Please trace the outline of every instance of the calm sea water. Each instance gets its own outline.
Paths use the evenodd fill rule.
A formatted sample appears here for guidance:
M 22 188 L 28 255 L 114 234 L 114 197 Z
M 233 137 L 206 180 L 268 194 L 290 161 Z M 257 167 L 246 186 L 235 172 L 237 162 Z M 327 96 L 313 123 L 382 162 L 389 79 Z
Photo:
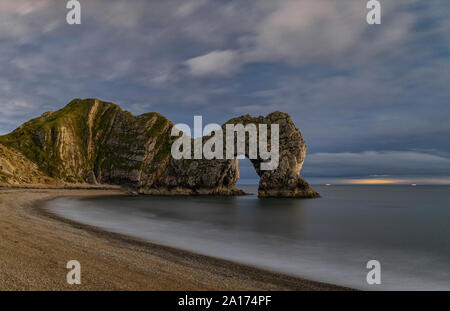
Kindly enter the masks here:
M 450 290 L 450 186 L 333 186 L 327 187 L 315 186 L 316 190 L 323 196 L 319 199 L 259 199 L 256 195 L 237 197 L 160 197 L 150 196 L 128 197 L 100 197 L 80 200 L 70 199 L 60 199 L 53 202 L 49 208 L 61 216 L 84 223 L 158 243 L 306 278 L 363 289 L 380 290 Z M 374 259 L 381 263 L 381 285 L 367 285 L 367 262 Z M 248 192 L 257 193 L 256 186 L 239 186 Z

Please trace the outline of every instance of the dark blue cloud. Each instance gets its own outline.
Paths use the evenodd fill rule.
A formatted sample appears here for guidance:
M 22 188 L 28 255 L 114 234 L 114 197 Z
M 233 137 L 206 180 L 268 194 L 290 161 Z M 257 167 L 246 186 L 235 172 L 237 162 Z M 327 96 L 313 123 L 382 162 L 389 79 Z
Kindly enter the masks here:
M 311 176 L 364 176 L 375 170 L 399 175 L 415 173 L 422 176 L 437 176 L 449 172 L 444 160 L 449 156 L 450 116 L 450 9 L 446 0 L 424 1 L 413 0 L 383 1 L 382 25 L 369 27 L 365 22 L 365 1 L 297 0 L 226 1 L 196 0 L 146 1 L 142 0 L 118 1 L 91 0 L 82 2 L 82 26 L 68 26 L 65 21 L 66 10 L 64 1 L 48 0 L 1 0 L 0 9 L 0 103 L 2 110 L 0 118 L 0 133 L 7 133 L 21 123 L 46 111 L 58 109 L 76 97 L 95 97 L 114 102 L 136 114 L 152 111 L 159 111 L 176 123 L 193 123 L 193 115 L 203 115 L 206 123 L 221 123 L 234 116 L 248 113 L 256 115 L 282 110 L 290 114 L 307 141 L 309 154 L 312 160 L 305 163 L 305 174 Z M 386 155 L 415 155 L 420 159 L 423 154 L 439 157 L 397 168 Z M 356 170 L 342 164 L 342 153 L 350 153 L 362 161 Z M 383 161 L 372 167 L 372 154 L 366 151 L 375 151 Z M 253 178 L 251 171 L 243 163 L 242 176 Z

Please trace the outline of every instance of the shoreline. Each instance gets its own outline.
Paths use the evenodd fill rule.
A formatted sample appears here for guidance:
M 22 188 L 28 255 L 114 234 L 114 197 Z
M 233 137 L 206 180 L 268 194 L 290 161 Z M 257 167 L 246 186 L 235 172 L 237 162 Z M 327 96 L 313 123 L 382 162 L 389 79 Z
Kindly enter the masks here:
M 157 244 L 66 219 L 51 212 L 46 207 L 51 200 L 63 197 L 86 197 L 104 195 L 126 195 L 126 191 L 115 189 L 29 189 L 0 189 L 0 216 L 6 215 L 17 220 L 25 228 L 22 234 L 28 238 L 25 245 L 20 245 L 20 237 L 16 236 L 11 246 L 4 245 L 4 239 L 0 240 L 0 289 L 7 290 L 25 289 L 46 290 L 186 290 L 352 290 L 344 287 L 313 281 L 261 269 L 234 262 Z M 31 257 L 45 267 L 31 270 L 37 274 L 32 279 L 44 283 L 26 281 L 28 273 L 24 276 L 14 276 L 11 270 L 23 275 L 23 267 L 19 269 L 5 267 L 5 262 L 23 262 L 23 266 L 29 265 L 36 266 L 36 262 L 24 262 L 23 258 L 15 258 L 14 253 L 23 253 L 22 246 L 26 249 L 40 250 L 40 257 Z M 77 255 L 82 267 L 82 285 L 69 286 L 65 280 L 68 270 L 64 267 L 68 260 L 76 259 Z M 8 236 L 8 230 L 3 230 L 4 223 L 11 219 L 0 217 L 0 234 Z M 7 285 L 17 283 L 2 276 L 6 270 L 6 275 L 23 281 L 20 286 Z M 32 234 L 36 234 L 39 238 L 33 242 Z M 13 256 L 5 259 L 5 253 Z M 19 194 L 20 200 L 14 199 Z

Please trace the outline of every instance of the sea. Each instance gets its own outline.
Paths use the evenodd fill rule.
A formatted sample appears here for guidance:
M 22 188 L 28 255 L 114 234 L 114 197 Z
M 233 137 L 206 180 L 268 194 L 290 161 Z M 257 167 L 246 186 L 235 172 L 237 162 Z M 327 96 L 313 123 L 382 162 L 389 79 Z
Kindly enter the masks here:
M 52 201 L 47 208 L 63 217 L 110 231 L 124 234 L 159 244 L 174 247 L 307 279 L 367 290 L 450 290 L 450 186 L 350 185 L 313 186 L 322 196 L 317 199 L 293 199 L 257 198 L 257 185 L 239 185 L 249 195 L 232 197 L 210 196 L 107 196 L 79 199 L 63 198 Z M 379 269 L 367 264 L 374 260 L 379 263 Z M 374 272 L 380 279 L 374 284 Z

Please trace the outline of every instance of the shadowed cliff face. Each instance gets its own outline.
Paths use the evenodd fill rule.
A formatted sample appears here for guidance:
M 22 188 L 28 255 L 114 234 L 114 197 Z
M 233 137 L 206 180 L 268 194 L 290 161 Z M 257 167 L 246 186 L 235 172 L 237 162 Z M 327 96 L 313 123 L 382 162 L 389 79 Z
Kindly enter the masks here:
M 269 151 L 271 148 L 272 134 L 270 129 L 272 124 L 278 124 L 279 128 L 279 160 L 276 169 L 272 170 L 265 170 L 261 169 L 261 164 L 270 161 L 261 159 L 259 152 L 257 159 L 250 159 L 255 169 L 260 178 L 258 193 L 260 197 L 295 197 L 310 198 L 319 196 L 300 175 L 300 171 L 303 165 L 306 154 L 306 145 L 300 132 L 296 127 L 288 114 L 277 111 L 265 117 L 252 117 L 248 115 L 229 120 L 226 124 L 266 124 L 268 131 L 267 143 Z M 247 143 L 245 151 L 245 157 L 250 158 L 248 145 Z M 259 126 L 257 126 L 258 136 L 259 136 Z
M 178 138 L 170 136 L 174 124 L 158 113 L 151 113 L 135 116 L 116 105 L 94 99 L 75 99 L 61 110 L 47 113 L 24 124 L 10 134 L 0 137 L 0 182 L 9 183 L 96 183 L 124 185 L 144 194 L 180 194 L 184 195 L 207 194 L 228 195 L 243 194 L 235 187 L 239 177 L 237 158 L 230 160 L 175 160 L 171 155 L 171 145 Z M 274 123 L 279 124 L 280 134 L 280 155 L 278 168 L 272 171 L 260 170 L 262 159 L 252 159 L 255 169 L 261 179 L 259 189 L 259 196 L 290 197 L 313 197 L 318 196 L 299 175 L 305 157 L 306 147 L 301 135 L 288 115 L 280 112 L 275 112 L 266 117 L 254 118 L 247 116 L 232 119 L 226 124 L 269 124 Z M 268 143 L 270 150 L 270 129 Z

